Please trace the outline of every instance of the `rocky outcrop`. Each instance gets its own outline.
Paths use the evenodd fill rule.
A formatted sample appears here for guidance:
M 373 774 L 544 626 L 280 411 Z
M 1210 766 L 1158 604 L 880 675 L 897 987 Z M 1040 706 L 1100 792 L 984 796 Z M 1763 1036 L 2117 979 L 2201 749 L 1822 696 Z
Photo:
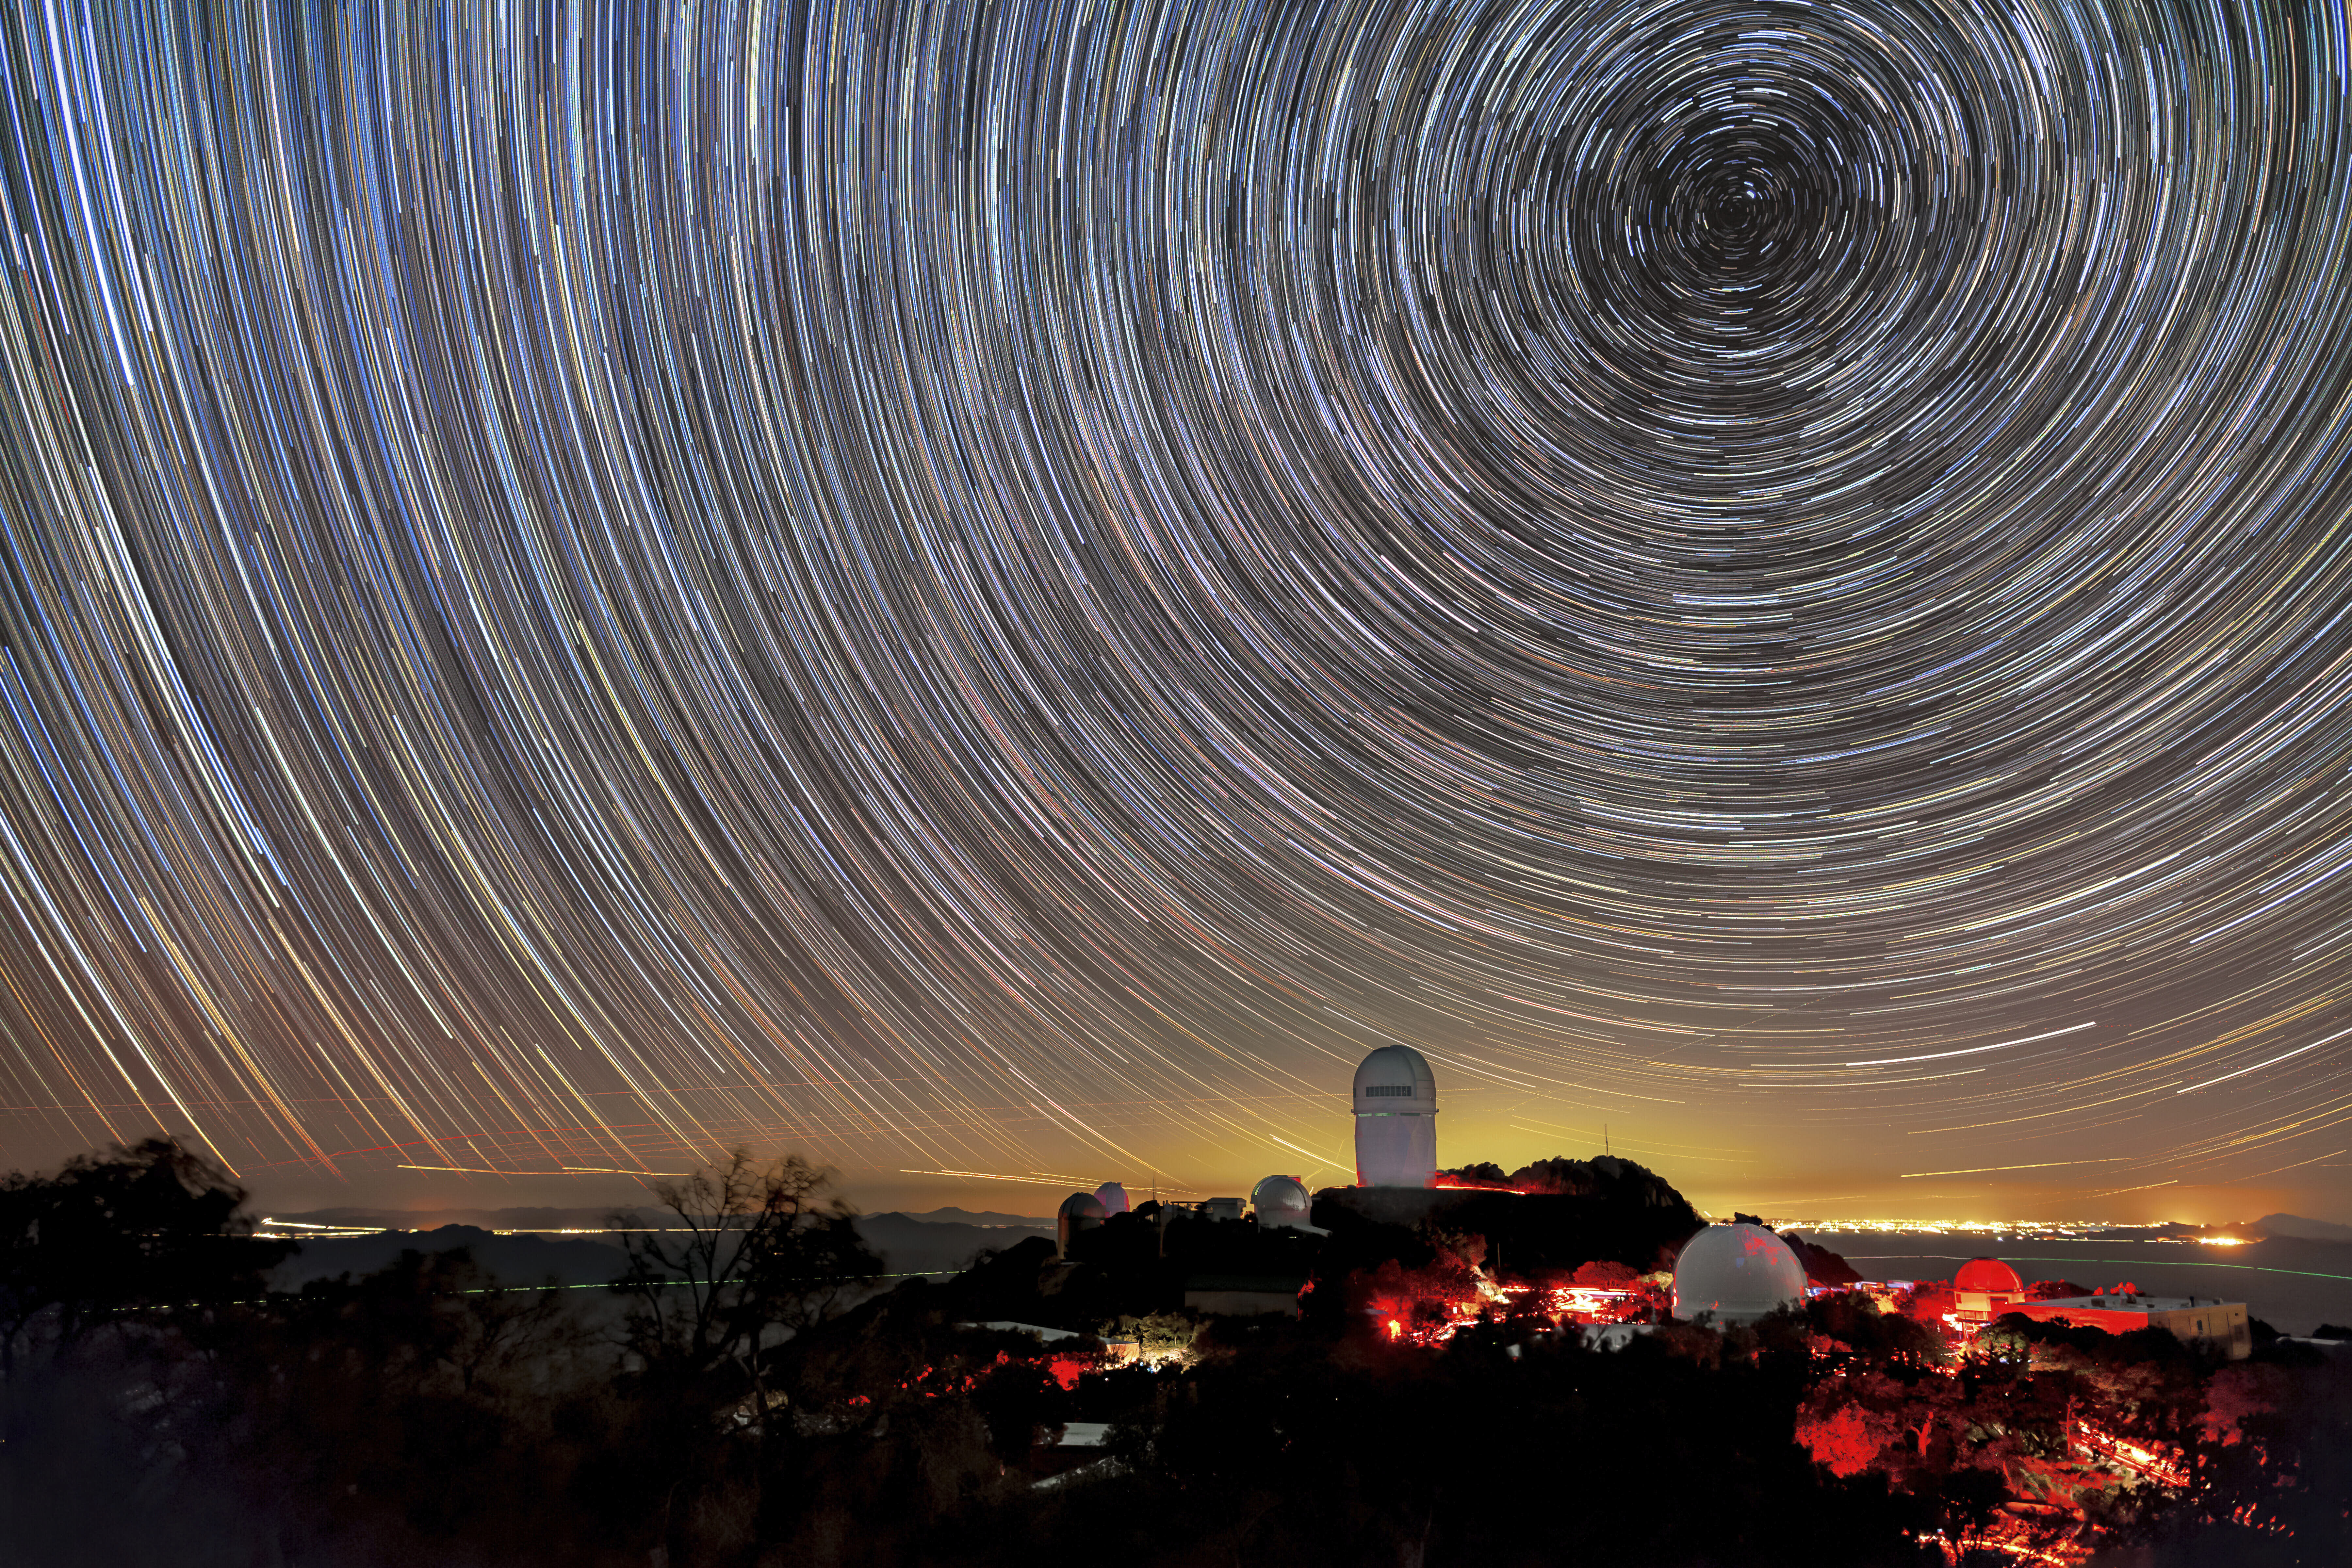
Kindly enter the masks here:
M 1570 1269 L 1588 1261 L 1607 1258 L 1643 1271 L 1663 1266 L 1705 1221 L 1671 1184 L 1635 1162 L 1603 1155 L 1585 1160 L 1560 1158 L 1539 1161 L 1507 1174 L 1490 1163 L 1439 1173 L 1440 1186 L 1429 1189 L 1374 1187 L 1326 1189 L 1315 1194 L 1314 1222 L 1351 1237 L 1362 1226 L 1438 1229 L 1487 1237 L 1504 1268 L 1517 1270 Z M 1359 1237 L 1365 1247 L 1402 1244 Z

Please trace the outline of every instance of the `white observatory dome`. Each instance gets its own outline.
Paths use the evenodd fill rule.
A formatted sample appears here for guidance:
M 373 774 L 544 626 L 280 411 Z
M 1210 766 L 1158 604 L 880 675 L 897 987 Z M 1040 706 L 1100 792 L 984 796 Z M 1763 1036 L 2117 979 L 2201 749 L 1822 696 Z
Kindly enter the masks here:
M 1311 1202 L 1309 1194 L 1302 1182 L 1291 1176 L 1276 1174 L 1265 1177 L 1252 1189 L 1251 1203 L 1260 1227 L 1304 1227 L 1307 1226 Z
M 1098 1186 L 1094 1195 L 1101 1205 L 1107 1216 L 1131 1212 L 1129 1197 L 1122 1184 L 1110 1180 Z
M 1401 1103 L 1394 1109 L 1416 1109 L 1427 1113 L 1434 1112 L 1436 1098 L 1433 1075 L 1427 1060 L 1419 1051 L 1408 1046 L 1393 1045 L 1374 1049 L 1360 1062 L 1354 1078 L 1354 1095 L 1360 1110 L 1381 1109 L 1377 1101 L 1393 1099 Z
M 1807 1283 L 1803 1266 L 1788 1245 L 1771 1231 L 1752 1224 L 1716 1224 L 1697 1232 L 1684 1247 L 1675 1264 L 1673 1314 L 1687 1321 L 1710 1312 L 1718 1324 L 1751 1323 L 1780 1307 L 1802 1305 Z
M 1357 1184 L 1360 1186 L 1428 1187 L 1433 1184 L 1436 1157 L 1434 1122 L 1437 1108 L 1433 1074 L 1423 1054 L 1409 1047 L 1397 1045 L 1376 1048 L 1364 1058 L 1356 1071 L 1351 1100 L 1356 1124 Z

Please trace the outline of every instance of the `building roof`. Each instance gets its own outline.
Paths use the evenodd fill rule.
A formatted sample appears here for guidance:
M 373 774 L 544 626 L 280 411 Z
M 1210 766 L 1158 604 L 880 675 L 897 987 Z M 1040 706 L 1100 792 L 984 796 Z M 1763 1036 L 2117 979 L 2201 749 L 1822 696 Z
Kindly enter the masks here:
M 1250 1205 L 1263 1215 L 1270 1211 L 1296 1211 L 1303 1214 L 1311 1207 L 1311 1198 L 1302 1182 L 1293 1176 L 1276 1174 L 1262 1178 L 1253 1188 Z
M 2160 1312 L 2244 1305 L 2214 1298 L 2168 1298 L 2132 1294 L 2102 1293 L 2088 1296 L 2050 1299 L 2026 1303 L 2038 1311 L 2069 1308 L 2117 1311 Z
M 1355 1072 L 1352 1095 L 1357 1110 L 1434 1110 L 1436 1096 L 1433 1074 L 1424 1056 L 1412 1047 L 1394 1045 L 1376 1048 L 1365 1057 Z
M 2014 1268 L 1996 1258 L 1976 1258 L 1964 1264 L 1954 1276 L 1952 1285 L 1955 1290 L 1989 1293 L 2018 1293 L 2023 1289 L 2022 1280 Z
M 956 1328 L 971 1328 L 1023 1332 L 1034 1335 L 1046 1342 L 1079 1337 L 1077 1331 L 1014 1321 L 995 1320 L 983 1321 L 957 1323 Z

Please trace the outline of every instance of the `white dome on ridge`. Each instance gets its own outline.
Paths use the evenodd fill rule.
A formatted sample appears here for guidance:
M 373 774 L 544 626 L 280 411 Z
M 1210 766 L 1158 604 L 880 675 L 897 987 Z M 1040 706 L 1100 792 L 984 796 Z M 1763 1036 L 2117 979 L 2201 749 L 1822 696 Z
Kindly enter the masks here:
M 1718 1324 L 1748 1323 L 1783 1307 L 1802 1305 L 1807 1282 L 1803 1266 L 1790 1247 L 1776 1234 L 1758 1225 L 1716 1224 L 1694 1235 L 1675 1260 L 1672 1312 L 1684 1321 L 1710 1313 Z
M 1260 1227 L 1281 1226 L 1299 1227 L 1307 1225 L 1312 1199 L 1303 1183 L 1292 1176 L 1276 1174 L 1261 1179 L 1253 1189 L 1251 1202 Z
M 1434 1110 L 1436 1098 L 1433 1075 L 1427 1059 L 1418 1050 L 1407 1046 L 1394 1045 L 1374 1049 L 1363 1058 L 1354 1076 L 1353 1096 L 1359 1109 Z M 1400 1100 L 1402 1104 L 1384 1104 L 1381 1102 Z

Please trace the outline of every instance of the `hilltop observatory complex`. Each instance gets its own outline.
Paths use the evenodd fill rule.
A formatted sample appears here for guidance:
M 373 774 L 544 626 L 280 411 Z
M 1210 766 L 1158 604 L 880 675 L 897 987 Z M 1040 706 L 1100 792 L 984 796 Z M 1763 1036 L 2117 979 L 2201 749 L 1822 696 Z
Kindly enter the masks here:
M 1373 1049 L 1355 1072 L 1352 1101 L 1358 1186 L 1433 1187 L 1437 1168 L 1435 1131 L 1436 1090 L 1431 1068 L 1421 1053 L 1410 1047 L 1394 1045 Z

